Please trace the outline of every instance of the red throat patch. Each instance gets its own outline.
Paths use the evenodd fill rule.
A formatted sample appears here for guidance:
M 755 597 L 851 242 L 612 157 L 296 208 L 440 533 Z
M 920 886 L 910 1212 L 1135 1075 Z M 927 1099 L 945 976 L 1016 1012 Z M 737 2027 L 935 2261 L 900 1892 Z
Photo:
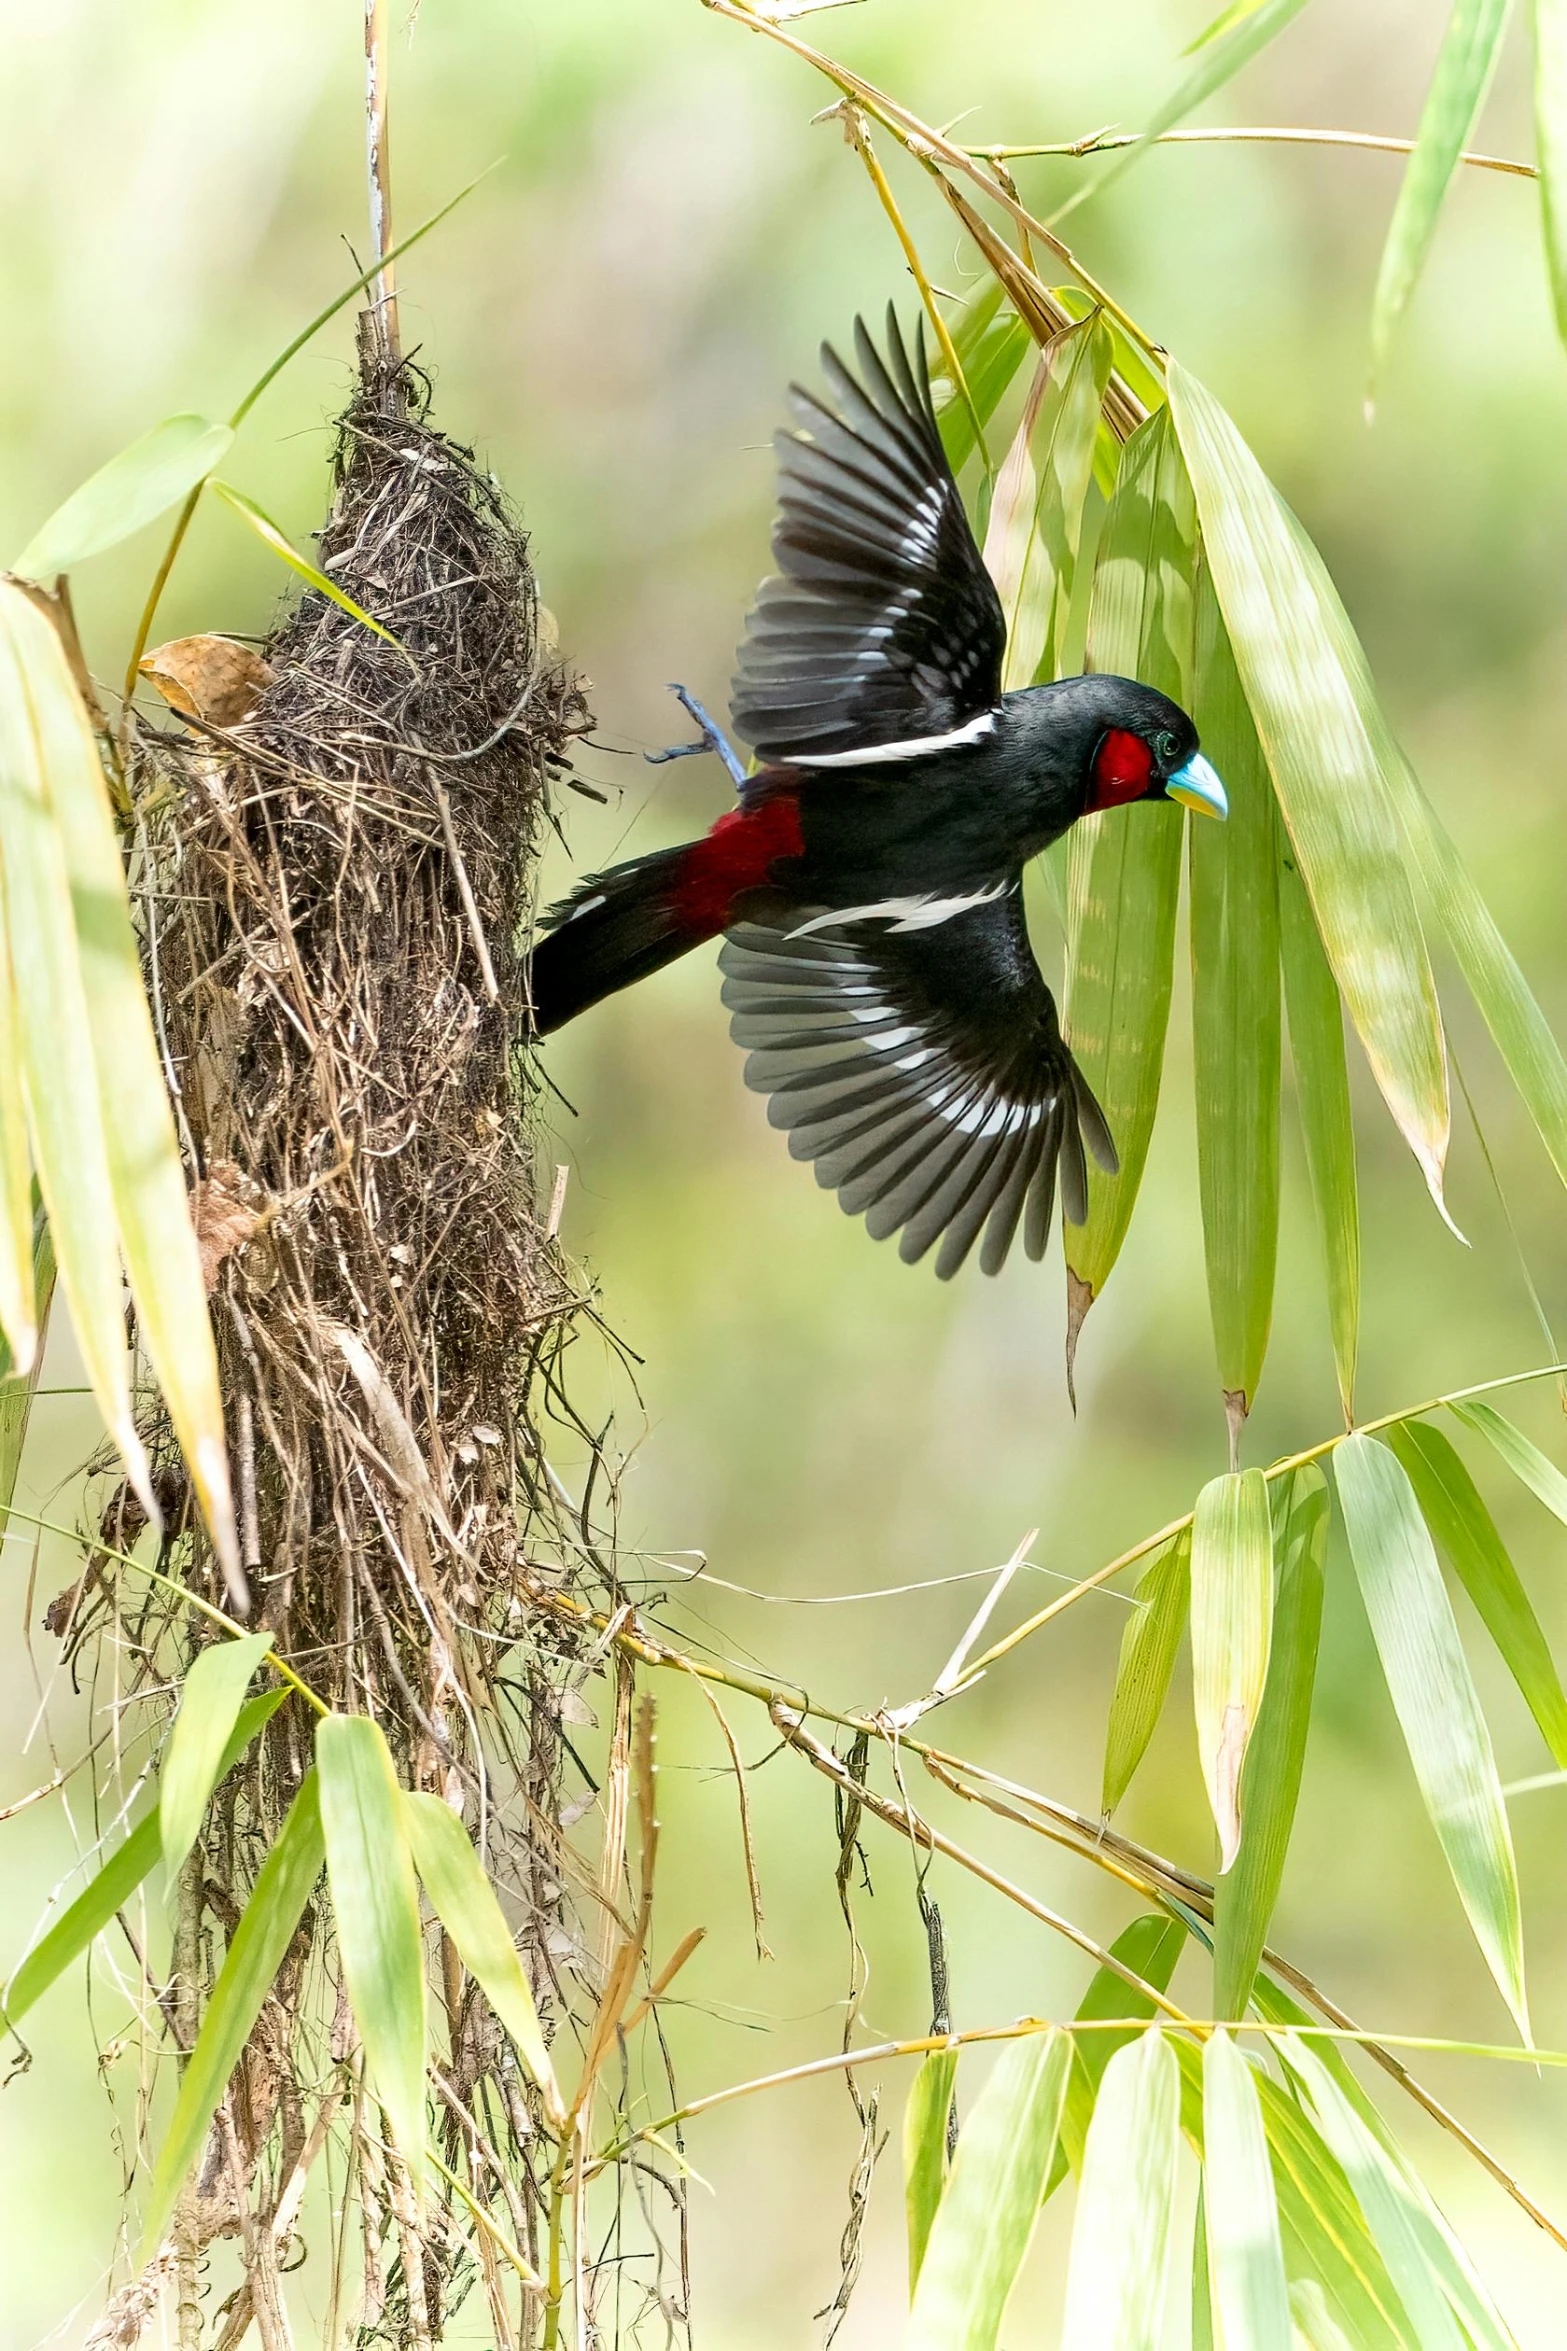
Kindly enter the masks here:
M 672 906 L 681 928 L 695 938 L 714 937 L 728 925 L 737 898 L 768 883 L 774 863 L 801 855 L 803 848 L 798 805 L 793 793 L 779 792 L 754 806 L 732 810 L 721 816 L 702 840 L 693 844 L 682 860 L 676 878 Z
M 1143 797 L 1152 781 L 1153 755 L 1145 739 L 1130 731 L 1112 728 L 1102 737 L 1094 757 L 1087 810 L 1088 814 L 1124 805 Z

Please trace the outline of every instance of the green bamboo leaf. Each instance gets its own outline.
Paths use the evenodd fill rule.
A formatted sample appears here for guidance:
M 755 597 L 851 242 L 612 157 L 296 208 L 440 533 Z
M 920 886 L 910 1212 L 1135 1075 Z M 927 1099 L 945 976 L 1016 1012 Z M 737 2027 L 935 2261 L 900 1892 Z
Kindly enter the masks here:
M 1199 1170 L 1208 1289 L 1220 1381 L 1234 1438 L 1255 1400 L 1271 1323 L 1279 1219 L 1280 953 L 1276 820 L 1269 779 L 1213 592 L 1205 580 L 1198 604 L 1196 685 L 1192 710 L 1206 751 L 1226 783 L 1230 812 L 1225 824 L 1195 823 L 1189 827 L 1194 1068 Z
M 1081 2172 L 1087 2136 L 1104 2071 L 1114 2053 L 1139 2037 L 1134 2024 L 1121 2031 L 1092 2031 L 1074 2039 L 1074 2057 L 1062 2114 L 1058 2147 L 1045 2193 L 1052 2195 L 1069 2169 Z M 1111 1954 L 1153 1989 L 1166 1993 L 1188 1936 L 1184 1922 L 1157 1912 L 1135 1919 L 1109 1946 Z M 1076 2013 L 1077 2022 L 1155 2017 L 1155 2003 L 1111 1968 L 1098 1968 Z
M 1146 1751 L 1166 1699 L 1190 1603 L 1190 1528 L 1183 1529 L 1156 1551 L 1137 1582 L 1134 1605 L 1123 1632 L 1115 1687 L 1108 1715 L 1101 1808 L 1107 1816 L 1118 1806 Z
M 1199 2179 L 1192 2257 L 1191 2351 L 1223 2351 L 1216 2344 L 1207 2247 L 1206 2203 L 1204 2185 Z
M 4 1541 L 7 1514 L 13 1501 L 26 1441 L 33 1399 L 41 1376 L 44 1356 L 41 1338 L 46 1329 L 55 1280 L 54 1255 L 47 1221 L 40 1212 L 35 1216 L 32 1271 L 36 1326 L 39 1336 L 29 1369 L 18 1372 L 8 1344 L 0 1336 L 0 1542 Z
M 32 1370 L 38 1347 L 40 1307 L 34 1275 L 35 1224 L 31 1156 L 28 1141 L 22 1055 L 13 977 L 3 915 L 0 911 L 0 1338 L 5 1346 L 8 1372 L 25 1377 Z
M 948 2131 L 959 2052 L 947 2050 L 930 2053 L 921 2063 L 909 2093 L 904 2116 L 903 2149 L 910 2294 L 913 2298 L 935 2216 L 945 2189 L 948 2160 Z
M 1421 2351 L 1406 2313 L 1346 2178 L 1298 2095 L 1263 2074 L 1256 2081 L 1274 2174 L 1287 2272 L 1319 2283 L 1335 2323 L 1359 2351 Z
M 1173 2237 L 1176 2163 L 1179 2145 L 1179 2072 L 1162 2030 L 1150 2025 L 1133 2045 L 1117 2052 L 1106 2068 L 1089 2132 L 1070 2250 L 1062 2338 L 1063 2351 L 1158 2351 Z
M 1157 1105 L 1172 986 L 1183 816 L 1177 808 L 1150 806 L 1121 817 L 1088 817 L 1072 829 L 1067 856 L 1069 914 L 1063 1017 L 1065 1034 L 1110 1124 L 1121 1166 L 1114 1179 L 1090 1166 L 1087 1222 L 1065 1230 L 1073 1337 L 1111 1272 L 1128 1229 L 1144 1170 Z M 1099 672 L 1135 676 L 1188 706 L 1193 671 L 1196 522 L 1190 482 L 1163 409 L 1129 441 L 1098 549 L 1088 630 L 1087 666 Z
M 325 597 L 386 642 L 403 651 L 397 638 L 341 590 L 329 577 L 301 555 L 277 524 L 253 501 L 227 483 L 215 481 L 210 485 L 215 493 L 252 528 L 258 537 L 311 588 Z
M 1229 2034 L 1218 2031 L 1209 2037 L 1203 2058 L 1204 2170 L 1208 2270 L 1221 2341 L 1242 2351 L 1292 2351 L 1292 2328 L 1275 2191 L 1254 2071 Z
M 61 1282 L 87 1377 L 105 1423 L 150 1517 L 158 1516 L 131 1404 L 115 1209 L 99 1079 L 79 952 L 69 867 L 47 759 L 50 737 L 33 693 L 41 677 L 51 702 L 60 650 L 53 630 L 19 587 L 0 580 L 0 879 L 13 976 L 22 1079 L 39 1186 L 51 1227 Z
M 143 1819 L 14 1970 L 0 2007 L 5 2023 L 13 2029 L 29 2008 L 109 1924 L 161 1858 L 162 1846 L 159 1812 L 155 1809 Z M 244 1706 L 228 1740 L 218 1777 L 229 1771 L 288 1693 L 277 1691 Z
M 1095 438 L 1113 351 L 1108 329 L 1096 317 L 1066 331 L 1042 351 L 1019 426 L 997 479 L 985 544 L 985 561 L 997 585 L 1008 627 L 1004 683 L 1010 688 L 1045 682 L 1055 677 L 1071 598 L 1084 506 L 1092 472 Z
M 64 851 L 90 1041 L 96 1067 L 114 1215 L 136 1309 L 139 1338 L 156 1374 L 234 1600 L 249 1607 L 239 1555 L 215 1348 L 187 1187 L 142 976 L 127 887 L 106 784 L 92 728 L 54 627 L 29 601 L 17 599 L 10 624 L 32 709 L 40 758 Z
M 1194 1695 L 1200 1763 L 1221 1845 L 1220 1873 L 1228 1872 L 1240 1849 L 1242 1825 L 1239 1796 L 1242 1767 L 1256 1723 L 1267 1677 L 1273 1600 L 1273 1556 L 1268 1486 L 1260 1469 L 1211 1480 L 1198 1497 L 1192 1526 L 1191 1603 Z
M 252 1676 L 260 1669 L 272 1645 L 272 1635 L 263 1632 L 237 1639 L 219 1639 L 201 1652 L 189 1670 L 159 1776 L 159 1816 L 165 1873 L 171 1885 L 196 1840 L 210 1798 L 224 1766 L 224 1758 Z
M 1434 1551 L 1408 1476 L 1388 1446 L 1356 1433 L 1335 1448 L 1334 1469 L 1352 1555 L 1379 1654 L 1421 1793 L 1482 1952 L 1526 2042 L 1529 2038 L 1518 1886 L 1508 1819 L 1490 1740 Z
M 383 1733 L 369 1717 L 332 1715 L 319 1724 L 316 1741 L 322 1827 L 344 1976 L 375 2089 L 387 2113 L 395 2142 L 416 2184 L 422 2176 L 425 2135 L 426 1991 L 417 1889 L 402 1795 Z
M 45 582 L 123 541 L 185 497 L 212 472 L 234 442 L 233 430 L 190 413 L 165 419 L 94 472 L 43 524 L 10 569 L 23 577 Z
M 1071 2041 L 1057 2029 L 1012 2043 L 998 2060 L 962 2130 L 947 2187 L 935 2214 L 918 2277 L 905 2344 L 908 2351 L 995 2351 L 1006 2305 L 1036 2222 L 1052 2156 L 1071 2055 Z
M 260 1872 L 236 1927 L 185 2070 L 150 2189 L 142 2243 L 149 2254 L 160 2243 L 181 2188 L 201 2156 L 211 2123 L 322 1870 L 324 1851 L 317 1773 L 312 1770 L 302 1783 Z
M 1302 1777 L 1319 1642 L 1329 1510 L 1326 1482 L 1310 1464 L 1273 1483 L 1271 1503 L 1278 1574 L 1266 1687 L 1240 1782 L 1240 1808 L 1246 1831 L 1234 1867 L 1216 1883 L 1214 1910 L 1214 2015 L 1239 2021 L 1245 2014 L 1279 1888 Z
M 1381 260 L 1372 317 L 1373 371 L 1380 371 L 1397 325 L 1425 263 L 1442 204 L 1462 152 L 1471 137 L 1494 72 L 1510 8 L 1510 0 L 1455 0 L 1418 130 L 1415 147 L 1407 165 Z
M 1355 1144 L 1350 1103 L 1341 1001 L 1290 846 L 1280 840 L 1278 881 L 1282 966 L 1296 1094 L 1310 1186 L 1324 1258 L 1331 1333 L 1340 1398 L 1347 1425 L 1353 1421 L 1360 1301 L 1360 1242 Z
M 1435 989 L 1387 775 L 1336 643 L 1333 616 L 1324 606 L 1316 575 L 1303 560 L 1294 524 L 1228 416 L 1203 386 L 1173 362 L 1168 373 L 1171 410 L 1191 474 L 1215 588 L 1294 852 L 1325 949 L 1383 1096 L 1419 1163 L 1439 1209 L 1450 1122 L 1444 1045 Z
M 1567 1700 L 1540 1624 L 1497 1528 L 1464 1463 L 1444 1435 L 1424 1422 L 1396 1423 L 1384 1436 L 1409 1476 L 1423 1518 L 1455 1570 L 1526 1701 L 1557 1764 L 1567 1767 Z
M 1466 2341 L 1430 2260 L 1427 2233 L 1419 2224 L 1419 2209 L 1375 2134 L 1368 2130 L 1335 2080 L 1302 2041 L 1282 2046 L 1287 2064 L 1306 2088 L 1324 2139 L 1344 2173 L 1415 2329 L 1422 2351 L 1466 2351 Z
M 939 427 L 952 471 L 957 474 L 975 451 L 974 414 L 986 426 L 1034 347 L 1025 323 L 1004 300 L 1003 288 L 993 280 L 967 307 L 953 328 L 953 338 L 973 406 L 972 416 L 942 367 L 933 363 L 932 375 Z
M 530 1986 L 498 1900 L 459 1817 L 433 1793 L 404 1792 L 401 1805 L 414 1865 L 428 1898 L 450 1936 L 464 1966 L 480 1984 L 533 2080 L 543 2093 L 552 2120 L 562 2124 L 565 2113 Z
M 1463 1424 L 1485 1438 L 1506 1466 L 1562 1523 L 1567 1524 L 1567 1477 L 1506 1417 L 1482 1399 L 1458 1399 L 1448 1407 Z
M 1231 0 L 1231 5 L 1227 6 L 1187 47 L 1183 54 L 1194 54 L 1254 15 L 1263 4 L 1263 0 Z
M 1290 2308 L 1297 2339 L 1306 2351 L 1356 2351 L 1333 2317 L 1322 2287 L 1315 2279 L 1300 2279 L 1291 2284 L 1289 2291 Z
M 1558 330 L 1567 342 L 1567 0 L 1532 0 L 1535 53 L 1535 124 L 1540 167 L 1543 228 Z

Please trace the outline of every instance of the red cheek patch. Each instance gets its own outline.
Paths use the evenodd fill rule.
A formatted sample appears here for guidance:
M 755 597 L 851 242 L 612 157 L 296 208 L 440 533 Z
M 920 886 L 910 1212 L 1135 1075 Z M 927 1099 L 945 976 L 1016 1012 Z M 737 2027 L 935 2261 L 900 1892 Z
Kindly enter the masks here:
M 1094 756 L 1088 810 L 1096 812 L 1131 803 L 1144 795 L 1152 779 L 1153 759 L 1150 747 L 1142 737 L 1129 731 L 1111 728 L 1102 738 Z

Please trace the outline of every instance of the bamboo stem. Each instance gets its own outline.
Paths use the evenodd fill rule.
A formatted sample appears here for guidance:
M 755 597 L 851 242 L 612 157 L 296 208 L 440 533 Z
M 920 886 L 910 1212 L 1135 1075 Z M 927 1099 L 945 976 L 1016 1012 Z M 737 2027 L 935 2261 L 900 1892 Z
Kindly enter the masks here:
M 1280 126 L 1209 126 L 1168 130 L 1149 139 L 1145 133 L 1103 130 L 1071 142 L 974 144 L 964 152 L 997 165 L 1008 160 L 1039 157 L 1084 158 L 1146 144 L 1153 145 L 1247 143 L 1310 145 L 1407 155 L 1414 151 L 1415 141 L 1401 137 L 1333 129 Z M 1456 158 L 1461 165 L 1529 179 L 1539 178 L 1538 168 L 1514 159 L 1465 150 Z
M 388 0 L 365 0 L 366 152 L 372 251 L 378 265 L 371 291 L 371 306 L 383 360 L 389 372 L 400 364 L 401 352 L 395 276 L 390 258 L 393 246 L 389 119 L 389 55 Z

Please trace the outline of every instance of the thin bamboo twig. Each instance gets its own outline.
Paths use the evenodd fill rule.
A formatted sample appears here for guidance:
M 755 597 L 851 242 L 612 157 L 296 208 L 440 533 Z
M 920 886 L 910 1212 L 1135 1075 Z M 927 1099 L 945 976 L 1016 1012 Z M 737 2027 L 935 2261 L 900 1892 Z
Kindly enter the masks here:
M 1207 126 L 1173 129 L 1148 138 L 1145 133 L 1102 130 L 1071 142 L 991 143 L 970 146 L 964 151 L 995 164 L 1010 160 L 1039 157 L 1083 158 L 1140 145 L 1251 143 L 1269 143 L 1320 146 L 1407 155 L 1414 151 L 1415 142 L 1408 138 L 1344 130 L 1280 126 Z M 1518 160 L 1465 150 L 1456 159 L 1464 166 L 1530 179 L 1539 179 L 1538 168 Z
M 385 364 L 391 371 L 401 362 L 400 331 L 394 270 L 389 257 L 393 243 L 389 129 L 389 45 L 387 0 L 365 0 L 365 52 L 366 156 L 372 250 L 378 263 L 371 304 Z

